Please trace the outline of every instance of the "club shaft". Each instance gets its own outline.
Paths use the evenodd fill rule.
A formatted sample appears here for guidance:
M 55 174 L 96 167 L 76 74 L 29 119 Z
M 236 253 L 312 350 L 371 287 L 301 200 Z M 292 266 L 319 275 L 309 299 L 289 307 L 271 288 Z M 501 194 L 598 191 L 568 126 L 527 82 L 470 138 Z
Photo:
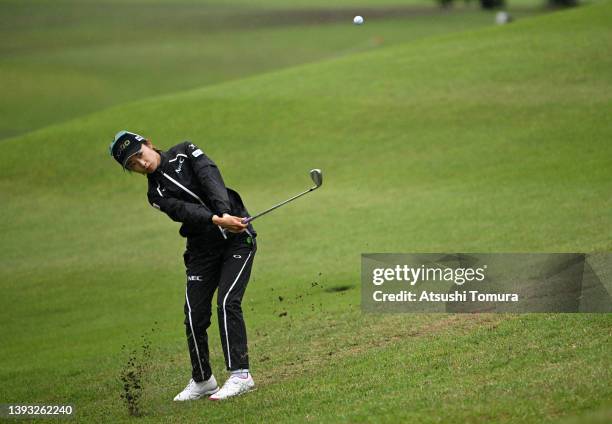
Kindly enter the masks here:
M 276 205 L 275 205 L 268 209 L 254 216 L 247 218 L 245 223 L 251 222 L 252 221 L 257 218 L 266 214 L 302 196 L 314 190 L 319 187 L 313 187 L 288 199 Z

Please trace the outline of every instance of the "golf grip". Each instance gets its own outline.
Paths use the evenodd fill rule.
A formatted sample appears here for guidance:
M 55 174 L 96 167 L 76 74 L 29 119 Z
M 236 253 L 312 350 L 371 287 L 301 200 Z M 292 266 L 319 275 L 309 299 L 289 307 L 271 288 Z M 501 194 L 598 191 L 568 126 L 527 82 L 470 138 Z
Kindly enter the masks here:
M 242 224 L 248 224 L 252 219 L 252 217 L 247 217 L 242 219 Z

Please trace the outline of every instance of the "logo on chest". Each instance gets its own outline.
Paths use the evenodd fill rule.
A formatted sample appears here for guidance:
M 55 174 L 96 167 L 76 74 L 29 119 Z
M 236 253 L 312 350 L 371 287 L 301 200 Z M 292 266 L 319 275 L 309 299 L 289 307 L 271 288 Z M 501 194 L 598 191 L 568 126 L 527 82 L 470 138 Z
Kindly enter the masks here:
M 184 154 L 177 154 L 177 156 L 173 159 L 169 160 L 169 163 L 171 163 L 176 173 L 181 173 L 185 160 L 188 156 Z
M 175 169 L 176 172 L 179 173 L 182 171 L 182 167 L 184 162 L 184 157 L 183 159 L 182 157 L 177 160 L 179 161 L 178 168 Z

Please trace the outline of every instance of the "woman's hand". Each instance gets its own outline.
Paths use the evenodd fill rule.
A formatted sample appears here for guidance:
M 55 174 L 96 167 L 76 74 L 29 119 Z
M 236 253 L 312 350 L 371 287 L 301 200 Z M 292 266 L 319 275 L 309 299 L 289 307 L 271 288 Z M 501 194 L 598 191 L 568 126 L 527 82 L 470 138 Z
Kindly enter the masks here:
M 213 215 L 212 220 L 213 223 L 231 232 L 236 233 L 240 233 L 246 230 L 247 225 L 242 223 L 242 218 L 230 215 L 226 213 L 222 217 L 216 216 L 218 215 Z

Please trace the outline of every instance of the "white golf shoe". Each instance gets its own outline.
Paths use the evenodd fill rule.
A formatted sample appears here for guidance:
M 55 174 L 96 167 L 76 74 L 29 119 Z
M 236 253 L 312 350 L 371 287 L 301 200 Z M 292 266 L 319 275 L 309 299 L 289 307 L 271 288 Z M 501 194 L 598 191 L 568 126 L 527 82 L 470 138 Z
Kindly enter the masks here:
M 210 400 L 223 400 L 232 397 L 240 395 L 250 391 L 254 390 L 255 384 L 253 379 L 250 373 L 248 373 L 246 378 L 242 378 L 237 375 L 230 376 L 221 389 L 217 392 L 209 397 Z
M 182 401 L 195 400 L 210 395 L 219 391 L 219 387 L 215 378 L 213 374 L 207 381 L 199 382 L 195 382 L 192 378 L 189 382 L 185 389 L 174 397 L 174 401 Z

